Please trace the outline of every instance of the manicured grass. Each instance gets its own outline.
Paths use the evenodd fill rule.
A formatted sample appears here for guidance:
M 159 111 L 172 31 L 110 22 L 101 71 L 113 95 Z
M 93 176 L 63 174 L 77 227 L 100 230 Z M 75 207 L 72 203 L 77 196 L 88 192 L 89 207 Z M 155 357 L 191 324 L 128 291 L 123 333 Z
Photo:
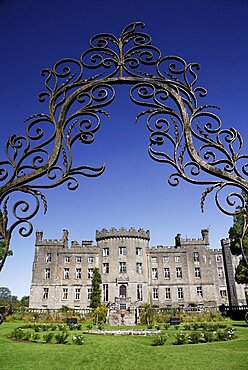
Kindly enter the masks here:
M 169 338 L 165 345 L 156 347 L 152 346 L 152 337 L 112 336 L 84 335 L 86 341 L 82 346 L 72 345 L 41 344 L 37 343 L 14 342 L 8 338 L 12 329 L 23 324 L 21 323 L 5 322 L 0 328 L 0 370 L 24 370 L 35 369 L 39 370 L 88 369 L 104 370 L 109 369 L 121 370 L 158 369 L 185 369 L 209 370 L 248 369 L 248 325 L 242 322 L 232 324 L 237 328 L 238 338 L 227 342 L 219 342 L 177 346 L 171 345 L 172 338 L 177 331 L 173 328 L 168 328 Z

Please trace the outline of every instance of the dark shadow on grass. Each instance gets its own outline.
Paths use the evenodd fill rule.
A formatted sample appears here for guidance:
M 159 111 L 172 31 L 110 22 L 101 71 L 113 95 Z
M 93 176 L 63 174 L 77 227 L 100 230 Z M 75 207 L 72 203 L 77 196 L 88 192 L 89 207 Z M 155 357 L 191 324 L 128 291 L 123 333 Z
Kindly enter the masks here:
M 232 326 L 237 327 L 247 327 L 248 329 L 248 323 L 240 322 L 242 323 L 238 322 L 235 322 L 235 324 L 234 322 Z

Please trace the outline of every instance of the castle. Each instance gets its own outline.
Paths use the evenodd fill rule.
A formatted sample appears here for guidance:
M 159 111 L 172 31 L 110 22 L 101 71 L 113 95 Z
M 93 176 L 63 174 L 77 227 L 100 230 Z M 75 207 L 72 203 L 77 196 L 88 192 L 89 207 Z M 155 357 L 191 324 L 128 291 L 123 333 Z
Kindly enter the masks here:
M 83 240 L 81 244 L 73 240 L 69 248 L 68 243 L 68 231 L 63 229 L 63 237 L 59 240 L 43 239 L 43 231 L 36 231 L 35 253 L 30 296 L 30 308 L 57 309 L 64 305 L 77 309 L 84 309 L 90 306 L 92 290 L 91 281 L 94 267 L 98 267 L 102 278 L 101 297 L 103 303 L 118 310 L 124 310 L 140 306 L 148 302 L 151 296 L 153 304 L 162 307 L 187 307 L 191 306 L 206 307 L 216 307 L 222 304 L 245 304 L 245 298 L 243 287 L 234 282 L 234 267 L 239 263 L 238 256 L 231 256 L 228 239 L 222 240 L 222 249 L 209 249 L 209 230 L 202 230 L 202 239 L 183 239 L 179 233 L 175 239 L 175 246 L 170 247 L 159 245 L 155 247 L 149 247 L 150 232 L 140 229 L 111 228 L 110 230 L 104 229 L 96 232 L 96 245 L 91 241 Z

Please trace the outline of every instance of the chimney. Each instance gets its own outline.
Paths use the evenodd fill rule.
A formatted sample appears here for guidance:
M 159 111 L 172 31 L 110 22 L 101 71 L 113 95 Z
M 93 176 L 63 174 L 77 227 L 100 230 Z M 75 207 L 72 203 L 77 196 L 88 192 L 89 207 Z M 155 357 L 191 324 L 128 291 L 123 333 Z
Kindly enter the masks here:
M 201 232 L 203 240 L 207 246 L 208 244 L 209 246 L 209 230 L 207 229 L 202 229 Z
M 63 247 L 68 248 L 68 234 L 69 234 L 67 230 L 65 228 L 63 231 L 62 241 L 63 243 Z

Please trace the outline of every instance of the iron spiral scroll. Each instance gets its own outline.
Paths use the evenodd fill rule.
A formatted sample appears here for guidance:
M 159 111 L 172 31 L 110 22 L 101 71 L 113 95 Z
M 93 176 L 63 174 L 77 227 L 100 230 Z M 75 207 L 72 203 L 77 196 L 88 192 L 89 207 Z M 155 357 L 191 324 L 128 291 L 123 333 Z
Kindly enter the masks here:
M 215 201 L 218 208 L 227 215 L 241 214 L 243 218 L 243 234 L 241 242 L 248 227 L 247 199 L 248 187 L 248 155 L 242 153 L 243 141 L 240 133 L 234 128 L 222 129 L 221 119 L 216 115 L 217 106 L 197 103 L 206 97 L 207 93 L 205 88 L 197 86 L 197 72 L 201 67 L 196 63 L 187 63 L 178 56 L 163 56 L 158 48 L 152 45 L 151 37 L 143 32 L 144 25 L 141 21 L 129 25 L 123 30 L 119 38 L 107 33 L 99 34 L 90 39 L 90 48 L 83 52 L 79 60 L 68 58 L 59 61 L 50 69 L 44 69 L 41 73 L 45 80 L 45 90 L 38 96 L 39 102 L 48 102 L 48 113 L 38 113 L 28 118 L 25 135 L 11 135 L 5 146 L 5 159 L 0 161 L 0 199 L 1 203 L 0 226 L 0 272 L 8 256 L 11 236 L 17 227 L 21 236 L 28 236 L 33 232 L 32 219 L 38 212 L 42 203 L 45 214 L 48 205 L 42 189 L 54 188 L 66 182 L 69 191 L 78 188 L 78 175 L 93 177 L 101 175 L 104 171 L 105 165 L 94 167 L 90 165 L 75 165 L 73 150 L 75 143 L 90 144 L 94 142 L 96 134 L 100 127 L 102 116 L 110 117 L 104 108 L 115 100 L 115 85 L 130 85 L 130 98 L 133 103 L 144 108 L 135 119 L 145 119 L 150 136 L 149 153 L 150 157 L 158 162 L 170 164 L 173 169 L 168 181 L 170 185 L 177 186 L 182 179 L 194 184 L 205 185 L 201 200 L 202 211 L 206 196 L 215 191 Z M 248 262 L 242 249 L 244 261 Z

